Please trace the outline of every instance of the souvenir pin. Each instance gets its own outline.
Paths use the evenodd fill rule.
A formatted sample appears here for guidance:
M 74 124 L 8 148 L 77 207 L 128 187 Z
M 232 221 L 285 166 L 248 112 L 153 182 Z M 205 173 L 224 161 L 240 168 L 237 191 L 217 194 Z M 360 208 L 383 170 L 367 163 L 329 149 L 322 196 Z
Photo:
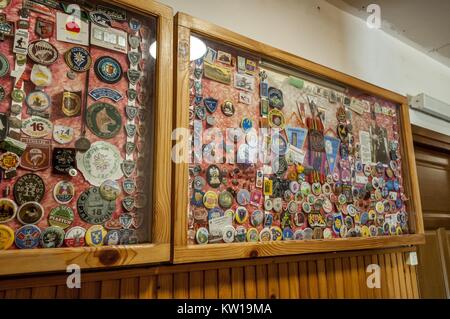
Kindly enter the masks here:
M 216 99 L 210 98 L 205 98 L 203 101 L 205 106 L 210 113 L 214 113 L 216 110 L 218 105 L 218 101 Z
M 285 123 L 285 119 L 284 115 L 280 110 L 276 109 L 272 109 L 269 113 L 268 115 L 268 119 L 270 127 L 284 129 Z
M 130 101 L 134 101 L 136 98 L 138 94 L 136 90 L 131 88 L 127 90 L 127 94 L 128 98 Z
M 58 52 L 56 48 L 50 43 L 46 41 L 42 40 L 38 40 L 31 43 L 28 47 L 28 57 L 36 63 L 41 64 L 47 66 L 53 64 L 57 60 L 58 56 Z
M 231 207 L 233 203 L 233 196 L 230 192 L 226 191 L 224 191 L 219 194 L 219 196 L 218 200 L 220 206 L 225 209 L 231 208 Z
M 52 84 L 52 79 L 53 77 L 51 72 L 48 67 L 42 65 L 36 64 L 34 64 L 32 68 L 31 74 L 30 78 L 33 84 L 40 88 L 46 87 Z
M 73 211 L 70 207 L 62 205 L 52 209 L 48 217 L 48 221 L 51 226 L 56 226 L 61 228 L 64 229 L 68 228 L 73 222 L 74 220 L 74 213 Z
M 111 230 L 109 231 L 108 231 L 104 239 L 104 244 L 108 246 L 119 245 L 120 243 L 120 231 L 118 230 Z
M 257 242 L 259 238 L 259 234 L 257 229 L 255 228 L 251 228 L 247 230 L 247 232 L 246 236 L 247 242 Z
M 131 18 L 129 21 L 129 25 L 130 29 L 134 32 L 139 32 L 139 29 L 140 31 L 142 25 L 140 21 L 139 20 L 135 18 Z
M 10 64 L 9 64 L 8 60 L 4 54 L 0 53 L 0 78 L 4 76 L 9 73 L 10 68 Z
M 131 227 L 133 219 L 133 216 L 131 214 L 127 213 L 122 213 L 119 218 L 119 220 L 122 226 L 122 228 L 127 229 L 129 229 Z
M 125 126 L 125 130 L 128 137 L 130 138 L 134 138 L 136 134 L 136 130 L 137 128 L 135 124 L 126 124 Z
M 89 52 L 85 49 L 81 47 L 73 47 L 65 53 L 65 61 L 67 65 L 68 65 L 70 69 L 76 72 L 85 72 L 90 69 L 92 63 L 92 59 Z
M 11 93 L 11 97 L 14 102 L 21 103 L 25 98 L 25 93 L 24 91 L 20 89 L 14 88 L 12 92 Z
M 66 116 L 71 117 L 78 116 L 81 110 L 82 101 L 81 100 L 81 92 L 74 92 L 64 91 L 62 101 L 62 105 L 61 107 L 62 111 Z
M 96 75 L 98 76 L 100 80 L 106 83 L 111 84 L 117 83 L 121 79 L 123 71 L 121 66 L 119 62 L 111 57 L 104 56 L 99 58 L 98 58 L 96 62 L 94 67 Z
M 141 40 L 140 36 L 133 35 L 129 35 L 128 40 L 129 44 L 132 49 L 138 49 L 141 42 Z
M 222 182 L 222 174 L 218 166 L 214 165 L 210 165 L 207 169 L 206 174 L 206 178 L 209 185 L 214 188 L 218 188 Z
M 77 201 L 77 205 L 78 213 L 82 220 L 90 224 L 94 224 L 98 225 L 104 223 L 110 219 L 116 207 L 115 201 L 110 201 L 103 199 L 103 198 L 98 187 L 91 187 L 83 192 L 80 196 Z
M 136 162 L 129 160 L 125 160 L 121 165 L 122 170 L 124 174 L 126 177 L 130 177 L 133 173 L 136 167 Z
M 222 238 L 225 243 L 231 243 L 234 241 L 235 237 L 235 229 L 232 225 L 228 225 L 223 228 L 223 234 Z
M 15 202 L 7 198 L 1 198 L 0 201 L 0 223 L 6 223 L 14 219 L 16 215 L 18 208 Z
M 196 233 L 196 240 L 198 244 L 207 244 L 209 239 L 209 233 L 207 229 L 203 227 L 202 227 L 198 229 Z
M 126 211 L 132 211 L 135 207 L 135 201 L 134 197 L 130 196 L 126 196 L 122 201 L 122 205 Z
M 85 237 L 86 231 L 83 227 L 77 226 L 76 226 L 67 230 L 65 235 L 64 242 L 65 246 L 70 247 L 81 247 L 85 245 Z
M 41 232 L 39 228 L 37 226 L 33 225 L 25 225 L 17 230 L 15 234 L 15 243 L 18 249 L 29 249 L 34 248 L 38 246 L 40 242 Z
M 72 168 L 76 168 L 77 164 L 76 163 L 76 150 L 73 148 L 57 148 L 53 148 L 52 165 L 52 172 L 55 174 L 60 174 L 67 175 Z
M 130 69 L 127 72 L 127 76 L 129 81 L 132 85 L 136 85 L 137 83 L 141 77 L 141 72 L 136 70 Z
M 49 20 L 44 19 L 41 17 L 37 17 L 36 20 L 35 28 L 35 32 L 38 36 L 42 38 L 47 39 L 53 36 L 54 30 L 54 22 Z
M 89 12 L 89 15 L 90 21 L 101 27 L 106 28 L 110 28 L 112 24 L 111 17 L 106 14 L 106 13 L 98 11 L 91 11 L 93 12 Z
M 129 155 L 133 154 L 136 149 L 136 144 L 132 142 L 126 142 L 125 145 L 125 150 L 127 155 Z
M 137 66 L 140 61 L 142 57 L 142 54 L 139 52 L 132 51 L 128 52 L 128 59 L 130 63 L 131 66 Z
M 259 234 L 259 241 L 264 242 L 268 242 L 272 240 L 272 234 L 271 229 L 266 227 L 267 228 L 262 229 L 260 233 Z
M 133 120 L 135 119 L 138 114 L 138 108 L 131 106 L 126 106 L 125 110 L 126 112 L 127 118 L 132 121 Z
M 51 140 L 43 139 L 25 138 L 21 138 L 21 142 L 26 143 L 27 147 L 21 157 L 21 161 L 20 166 L 25 169 L 33 171 L 37 171 L 46 169 L 50 167 L 51 147 Z
M 236 208 L 235 218 L 237 223 L 242 224 L 246 222 L 248 218 L 248 211 L 245 207 L 241 206 L 240 206 Z
M 245 242 L 246 238 L 247 230 L 244 226 L 237 226 L 235 232 L 235 238 L 237 242 Z
M 26 98 L 26 102 L 29 108 L 33 109 L 33 110 L 41 112 L 44 111 L 50 107 L 51 103 L 51 101 L 49 95 L 42 91 L 38 90 L 34 91 L 32 91 Z
M 254 60 L 246 59 L 246 61 L 245 72 L 251 75 L 257 74 L 256 73 L 257 69 L 256 66 L 256 62 Z
M 211 209 L 217 207 L 218 203 L 218 194 L 212 191 L 209 191 L 204 194 L 203 201 L 204 206 L 208 209 Z
M 241 122 L 241 126 L 243 130 L 245 133 L 252 129 L 253 127 L 253 121 L 249 118 L 243 118 Z
M 250 219 L 251 223 L 254 227 L 257 227 L 263 224 L 264 220 L 264 214 L 263 212 L 259 210 L 255 210 L 251 215 Z
M 21 160 L 17 154 L 8 151 L 0 155 L 0 168 L 4 170 L 5 171 L 15 170 L 19 165 L 21 161 Z
M 269 99 L 269 104 L 270 106 L 278 109 L 282 109 L 284 106 L 283 95 L 282 91 L 278 89 L 273 87 L 269 87 L 268 91 Z
M 122 187 L 125 193 L 129 195 L 132 195 L 136 190 L 136 185 L 133 179 L 132 179 L 126 178 L 128 179 L 124 179 L 124 180 L 122 183 Z
M 235 112 L 235 110 L 234 106 L 232 102 L 228 100 L 223 103 L 221 107 L 223 114 L 229 117 L 233 116 Z
M 86 123 L 88 127 L 93 133 L 99 137 L 107 139 L 114 137 L 120 130 L 121 125 L 122 121 L 121 116 L 117 109 L 113 105 L 106 103 L 99 102 L 89 106 L 86 117 Z
M 14 32 L 14 26 L 13 22 L 7 21 L 6 16 L 6 14 L 2 13 L 0 13 L 0 40 L 3 40 L 5 36 L 13 36 Z
M 118 182 L 113 180 L 105 180 L 100 186 L 100 193 L 102 197 L 106 200 L 112 201 L 117 199 L 121 192 L 120 186 Z
M 55 201 L 61 204 L 67 204 L 72 201 L 75 195 L 75 188 L 73 184 L 71 182 L 67 181 L 59 181 L 55 186 L 53 190 L 53 194 Z
M 85 238 L 87 244 L 92 247 L 96 247 L 103 246 L 105 237 L 106 237 L 107 233 L 106 229 L 101 225 L 93 225 L 86 231 Z
M 0 225 L 0 250 L 6 250 L 10 248 L 14 242 L 14 237 L 15 235 L 13 230 L 9 227 L 5 225 Z

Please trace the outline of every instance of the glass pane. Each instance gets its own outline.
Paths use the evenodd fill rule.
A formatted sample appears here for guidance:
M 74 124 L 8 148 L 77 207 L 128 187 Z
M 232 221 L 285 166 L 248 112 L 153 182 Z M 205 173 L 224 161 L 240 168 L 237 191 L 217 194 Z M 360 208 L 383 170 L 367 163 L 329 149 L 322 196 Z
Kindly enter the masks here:
M 266 61 L 252 54 L 203 38 L 209 50 L 204 57 L 191 63 L 190 75 L 191 87 L 190 122 L 193 138 L 189 185 L 188 237 L 190 244 L 234 242 L 321 239 L 401 235 L 409 232 L 402 179 L 399 114 L 397 105 L 351 88 L 315 77 L 300 71 Z
M 1 159 L 2 171 L 0 209 L 0 249 L 69 247 L 145 243 L 151 240 L 152 165 L 153 123 L 154 114 L 155 60 L 149 53 L 150 46 L 156 39 L 156 18 L 97 1 L 92 1 L 73 4 L 48 1 L 44 5 L 29 1 L 13 0 L 3 11 L 5 16 L 2 23 L 16 24 L 16 35 L 5 35 L 0 44 L 1 75 L 0 83 L 2 95 L 0 100 L 1 132 Z

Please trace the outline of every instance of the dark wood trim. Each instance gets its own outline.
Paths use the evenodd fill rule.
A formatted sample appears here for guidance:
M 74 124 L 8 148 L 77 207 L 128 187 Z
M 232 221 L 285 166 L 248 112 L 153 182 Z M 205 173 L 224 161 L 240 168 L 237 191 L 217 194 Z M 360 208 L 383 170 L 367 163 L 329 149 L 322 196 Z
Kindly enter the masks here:
M 450 136 L 443 134 L 415 125 L 411 125 L 412 127 L 413 138 L 414 144 L 428 148 L 434 149 L 442 152 L 450 153 Z

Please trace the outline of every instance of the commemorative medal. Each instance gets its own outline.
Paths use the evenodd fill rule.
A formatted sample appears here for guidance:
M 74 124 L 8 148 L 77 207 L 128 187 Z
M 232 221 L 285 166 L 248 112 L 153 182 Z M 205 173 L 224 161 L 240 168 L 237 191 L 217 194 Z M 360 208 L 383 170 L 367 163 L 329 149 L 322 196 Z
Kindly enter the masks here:
M 14 219 L 17 213 L 18 208 L 16 203 L 13 201 L 7 198 L 1 198 L 0 201 L 0 223 L 6 223 Z
M 31 68 L 31 72 L 30 79 L 32 83 L 38 87 L 42 88 L 48 86 L 52 83 L 53 78 L 52 73 L 49 68 L 44 65 L 36 64 L 34 64 L 32 70 Z
M 66 231 L 65 237 L 64 240 L 64 244 L 68 247 L 80 247 L 85 246 L 85 238 L 86 230 L 83 228 L 79 226 L 75 226 Z
M 47 110 L 50 106 L 51 104 L 51 100 L 48 94 L 40 90 L 35 90 L 30 93 L 26 98 L 26 100 L 27 106 L 33 110 L 40 112 Z
M 53 36 L 54 30 L 54 22 L 49 20 L 44 19 L 41 17 L 37 17 L 36 20 L 35 29 L 35 33 L 40 37 L 44 39 L 47 39 Z
M 90 91 L 89 94 L 96 102 L 102 98 L 108 98 L 115 102 L 118 102 L 123 99 L 123 98 L 122 94 L 118 91 L 113 89 L 104 87 L 105 88 L 96 88 Z
M 113 180 L 105 180 L 100 186 L 100 193 L 101 195 L 105 200 L 112 201 L 117 199 L 121 192 L 120 186 L 118 182 Z
M 52 165 L 52 173 L 57 174 L 68 175 L 73 168 L 74 170 L 77 166 L 76 157 L 76 150 L 73 148 L 57 148 L 53 148 Z
M 39 228 L 37 226 L 33 225 L 25 225 L 17 230 L 15 234 L 15 243 L 18 249 L 30 249 L 34 248 L 38 246 L 40 242 L 41 232 Z
M 14 230 L 9 227 L 5 225 L 0 225 L 0 250 L 6 250 L 10 248 L 14 242 Z
M 71 117 L 77 116 L 80 114 L 82 102 L 81 99 L 81 92 L 74 92 L 64 91 L 62 101 L 61 109 L 62 111 L 66 116 Z
M 106 179 L 117 180 L 123 177 L 121 169 L 122 158 L 120 152 L 115 145 L 103 141 L 99 141 L 92 144 L 89 150 L 84 153 L 77 153 L 77 160 L 78 168 L 82 173 L 86 180 L 93 185 L 100 186 Z
M 235 112 L 235 108 L 232 102 L 228 100 L 221 105 L 221 109 L 224 115 L 228 117 L 229 117 L 233 116 Z
M 53 194 L 55 201 L 61 204 L 67 204 L 72 201 L 75 195 L 75 188 L 73 184 L 71 182 L 62 180 L 64 181 L 60 181 L 54 186 L 53 193 Z
M 53 138 L 57 143 L 62 144 L 66 144 L 71 143 L 74 137 L 74 130 L 72 127 L 61 125 L 55 125 L 53 128 Z
M 122 123 L 121 115 L 116 108 L 112 105 L 107 103 L 103 103 L 99 102 L 92 105 L 88 108 L 86 118 L 87 125 L 90 130 L 96 135 L 101 138 L 109 139 L 115 136 L 120 130 Z
M 37 171 L 46 169 L 50 167 L 51 147 L 51 140 L 43 139 L 25 138 L 21 138 L 21 142 L 26 143 L 27 147 L 21 157 L 20 166 L 25 169 L 33 171 Z
M 13 190 L 15 201 L 20 205 L 21 205 L 27 202 L 39 202 L 43 199 L 45 192 L 45 186 L 44 182 L 41 177 L 35 174 L 29 173 L 31 174 L 26 174 L 18 178 L 14 186 Z
M 40 239 L 41 246 L 44 248 L 56 248 L 61 247 L 64 241 L 65 235 L 65 233 L 63 229 L 59 227 L 55 226 L 51 226 L 42 231 Z
M 116 208 L 115 201 L 111 201 L 105 200 L 101 195 L 99 187 L 91 187 L 83 192 L 80 196 L 77 201 L 77 205 L 78 213 L 81 219 L 90 224 L 99 225 L 104 223 L 111 219 L 112 215 Z
M 52 226 L 56 226 L 61 228 L 64 229 L 68 228 L 73 222 L 74 220 L 74 214 L 73 209 L 67 206 L 62 205 L 52 209 L 48 217 L 48 223 Z
M 10 67 L 10 65 L 7 58 L 4 54 L 0 53 L 0 78 L 4 76 L 9 73 Z
M 97 60 L 94 67 L 96 75 L 98 76 L 100 80 L 106 83 L 111 84 L 117 83 L 121 79 L 123 71 L 121 66 L 119 62 L 112 58 L 107 56 L 103 56 L 98 59 Z
M 36 63 L 47 66 L 53 64 L 57 60 L 58 56 L 58 52 L 56 48 L 50 43 L 46 41 L 42 40 L 38 40 L 31 43 L 28 47 L 28 57 Z
M 44 137 L 51 133 L 53 128 L 52 126 L 52 122 L 44 118 L 37 116 L 31 116 L 30 118 L 26 119 L 22 122 L 22 129 L 21 129 L 23 133 L 31 137 L 38 138 Z
M 87 244 L 92 247 L 96 247 L 103 246 L 105 237 L 106 237 L 107 233 L 106 229 L 101 225 L 93 225 L 86 231 L 85 238 Z
M 44 215 L 44 208 L 39 203 L 35 202 L 29 202 L 22 204 L 19 208 L 17 214 L 17 218 L 19 222 L 25 225 L 30 224 L 37 224 L 41 220 Z
M 92 59 L 90 53 L 85 49 L 81 47 L 73 47 L 65 53 L 65 61 L 67 65 L 68 65 L 70 69 L 76 72 L 85 72 L 89 70 L 91 66 L 92 63 Z

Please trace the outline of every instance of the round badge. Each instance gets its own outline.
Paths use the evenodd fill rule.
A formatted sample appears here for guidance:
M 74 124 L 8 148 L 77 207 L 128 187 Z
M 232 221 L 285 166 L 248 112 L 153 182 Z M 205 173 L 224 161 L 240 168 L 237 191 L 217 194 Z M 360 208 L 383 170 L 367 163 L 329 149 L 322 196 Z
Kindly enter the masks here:
M 121 79 L 123 72 L 120 63 L 116 60 L 110 57 L 105 56 L 98 58 L 94 65 L 95 72 L 101 81 L 111 84 L 117 83 Z
M 311 205 L 307 202 L 306 201 L 302 203 L 302 208 L 305 213 L 310 213 L 311 211 Z
M 294 234 L 293 239 L 296 240 L 303 240 L 304 238 L 304 234 L 303 230 L 299 229 L 295 231 Z
M 218 188 L 222 182 L 222 174 L 218 166 L 216 165 L 211 165 L 207 168 L 206 173 L 206 178 L 209 185 L 214 188 Z
M 51 226 L 57 226 L 63 229 L 67 228 L 73 223 L 74 219 L 74 213 L 72 209 L 70 207 L 61 205 L 61 206 L 52 209 L 48 217 L 48 221 Z
M 90 224 L 95 224 L 97 225 L 102 224 L 111 219 L 111 217 L 116 207 L 115 201 L 108 201 L 102 198 L 98 187 L 91 187 L 82 193 L 78 199 L 77 203 L 77 207 L 79 215 L 81 219 Z
M 38 64 L 47 66 L 53 64 L 57 60 L 58 56 L 58 50 L 50 43 L 46 41 L 42 40 L 38 40 L 29 44 L 28 49 L 28 54 L 29 58 Z
M 217 207 L 210 209 L 208 212 L 208 220 L 212 220 L 223 216 L 224 214 L 223 210 L 218 207 Z
M 308 240 L 312 239 L 313 235 L 313 230 L 310 228 L 305 228 L 303 231 L 304 239 L 307 240 Z
M 246 236 L 247 242 L 257 242 L 259 238 L 258 231 L 256 228 L 251 228 L 247 230 L 247 232 Z
M 53 190 L 53 193 L 55 201 L 61 204 L 66 204 L 70 202 L 71 202 L 74 197 L 75 193 L 75 188 L 74 186 L 71 182 L 67 181 L 59 181 L 55 186 Z
M 12 92 L 11 93 L 11 97 L 14 102 L 21 103 L 25 98 L 25 93 L 24 91 L 20 89 L 14 88 Z
M 20 158 L 17 154 L 10 152 L 6 152 L 0 155 L 0 168 L 1 168 L 6 171 L 13 169 L 15 169 L 19 166 L 20 162 Z
M 219 194 L 219 199 L 218 197 L 219 204 L 222 208 L 227 209 L 231 207 L 233 203 L 233 196 L 230 192 L 226 191 L 224 191 Z
M 330 228 L 325 228 L 323 231 L 323 238 L 326 239 L 331 239 L 333 238 L 332 231 Z
M 20 223 L 25 224 L 23 225 L 30 224 L 36 224 L 41 220 L 44 215 L 44 209 L 39 203 L 35 202 L 27 202 L 20 206 L 18 210 L 17 217 Z
M 87 50 L 81 47 L 73 47 L 65 53 L 65 60 L 70 69 L 76 72 L 83 72 L 88 71 L 91 66 L 92 62 L 92 58 Z
M 294 233 L 292 229 L 288 227 L 287 227 L 283 229 L 283 233 L 282 234 L 283 240 L 293 240 L 294 238 Z
M 273 201 L 273 210 L 276 212 L 281 212 L 283 208 L 283 202 L 281 198 L 274 198 Z
M 239 205 L 244 206 L 248 205 L 250 202 L 250 192 L 246 189 L 240 189 L 237 194 L 236 196 L 236 200 Z
M 0 78 L 4 76 L 9 73 L 10 65 L 8 61 L 8 60 L 4 54 L 0 53 Z
M 14 242 L 14 231 L 9 227 L 5 225 L 0 225 L 0 250 L 6 250 L 10 248 Z
M 243 226 L 238 226 L 235 231 L 235 238 L 237 242 L 245 242 L 246 240 L 247 229 Z
M 104 239 L 104 244 L 108 246 L 117 245 L 119 245 L 121 241 L 121 234 L 120 230 L 112 230 L 108 231 Z
M 103 246 L 104 244 L 104 240 L 107 233 L 106 229 L 101 225 L 93 225 L 86 231 L 85 238 L 87 245 L 92 247 L 96 247 Z
M 235 236 L 235 232 L 236 232 L 234 227 L 230 225 L 223 227 L 223 241 L 226 243 L 232 243 L 234 240 Z
M 32 92 L 26 97 L 26 102 L 28 107 L 36 111 L 40 112 L 44 111 L 49 108 L 51 104 L 51 100 L 48 94 L 40 90 L 36 90 Z
M 42 231 L 40 239 L 41 246 L 44 248 L 56 248 L 61 247 L 64 241 L 65 235 L 64 231 L 62 228 L 55 226 L 51 226 Z
M 121 190 L 120 186 L 118 182 L 113 180 L 106 180 L 101 184 L 100 189 L 100 193 L 103 198 L 104 199 L 110 201 L 116 200 L 119 195 L 120 195 L 121 191 Z
M 229 101 L 225 101 L 221 106 L 221 109 L 224 115 L 228 117 L 234 116 L 235 110 L 234 106 L 232 102 L 228 100 Z
M 212 191 L 209 191 L 205 193 L 203 197 L 203 202 L 204 206 L 208 209 L 211 209 L 217 206 L 218 204 L 218 194 Z
M 85 237 L 86 231 L 83 227 L 77 226 L 76 226 L 67 230 L 65 235 L 64 242 L 67 247 L 80 247 L 85 246 Z
M 21 205 L 27 202 L 39 202 L 43 199 L 45 192 L 45 185 L 41 177 L 35 174 L 25 174 L 18 179 L 14 185 L 14 197 L 16 202 Z
M 278 241 L 282 240 L 283 236 L 283 233 L 280 227 L 276 226 L 272 226 L 270 229 L 271 234 L 272 236 L 272 240 L 274 241 Z
M 245 134 L 253 128 L 253 121 L 249 118 L 243 118 L 241 122 L 241 126 L 244 132 Z
M 209 239 L 209 234 L 208 230 L 204 227 L 202 227 L 198 229 L 196 233 L 196 240 L 198 244 L 207 244 Z
M 270 211 L 273 209 L 273 204 L 272 200 L 268 198 L 268 199 L 265 200 L 264 205 L 265 210 Z
M 255 227 L 257 227 L 263 224 L 264 220 L 264 214 L 263 212 L 259 210 L 255 210 L 251 215 L 250 220 L 251 220 L 251 224 Z
M 262 229 L 259 235 L 259 240 L 262 242 L 268 242 L 272 240 L 272 234 L 270 229 L 269 228 L 266 228 Z
M 41 233 L 40 229 L 37 226 L 33 225 L 25 225 L 17 230 L 15 234 L 15 243 L 18 249 L 29 249 L 34 248 L 38 246 L 40 241 Z
M 109 139 L 117 135 L 122 127 L 122 119 L 120 114 L 116 107 L 110 104 L 106 103 L 98 102 L 100 103 L 95 103 L 88 108 L 86 118 L 86 124 L 91 131 L 97 136 L 105 139 Z
M 241 206 L 239 206 L 238 208 L 237 206 L 235 217 L 237 223 L 242 224 L 246 222 L 248 218 L 248 211 L 245 207 Z

